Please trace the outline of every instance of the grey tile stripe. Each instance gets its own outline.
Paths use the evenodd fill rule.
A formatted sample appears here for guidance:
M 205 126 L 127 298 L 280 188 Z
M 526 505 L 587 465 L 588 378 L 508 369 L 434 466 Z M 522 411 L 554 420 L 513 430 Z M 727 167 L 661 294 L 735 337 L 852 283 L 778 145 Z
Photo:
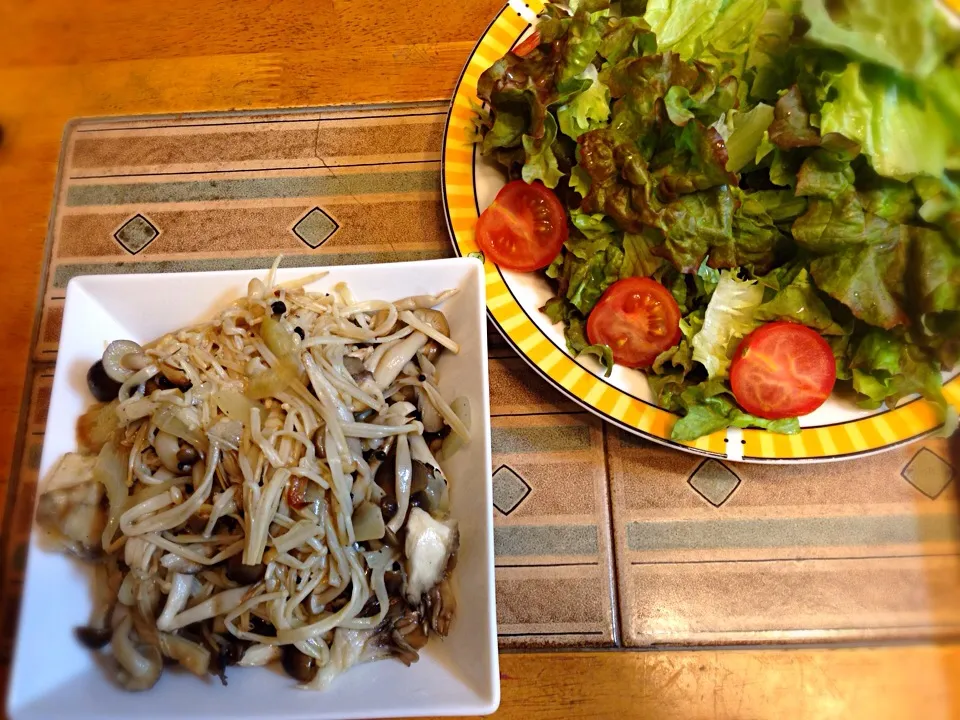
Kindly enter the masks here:
M 893 544 L 911 544 L 919 542 L 954 542 L 960 539 L 957 517 L 945 514 L 939 515 L 848 516 L 840 517 L 740 519 L 706 521 L 671 521 L 631 522 L 627 524 L 627 544 L 629 549 L 639 551 L 689 549 L 813 547 L 820 546 L 871 546 Z
M 545 556 L 594 555 L 599 553 L 598 534 L 596 525 L 585 525 L 581 526 L 503 526 L 494 528 L 495 555 L 499 557 L 520 556 Z
M 492 427 L 492 448 L 494 453 L 523 453 L 528 452 L 537 453 L 587 449 L 591 446 L 590 427 L 582 426 L 518 427 Z
M 440 175 L 438 169 L 429 171 L 345 174 L 334 176 L 310 176 L 183 181 L 156 183 L 128 183 L 85 185 L 73 185 L 67 190 L 66 205 L 76 206 L 230 200 L 262 198 L 289 198 L 323 196 L 383 194 L 440 190 Z
M 272 265 L 276 255 L 266 257 L 187 259 L 152 261 L 138 261 L 134 263 L 97 263 L 63 264 L 57 266 L 54 275 L 54 288 L 64 288 L 72 277 L 85 275 L 157 273 L 261 269 L 266 270 Z M 410 251 L 394 251 L 363 253 L 326 253 L 310 255 L 285 255 L 282 264 L 285 268 L 382 263 L 432 259 L 451 256 L 450 252 L 438 249 Z

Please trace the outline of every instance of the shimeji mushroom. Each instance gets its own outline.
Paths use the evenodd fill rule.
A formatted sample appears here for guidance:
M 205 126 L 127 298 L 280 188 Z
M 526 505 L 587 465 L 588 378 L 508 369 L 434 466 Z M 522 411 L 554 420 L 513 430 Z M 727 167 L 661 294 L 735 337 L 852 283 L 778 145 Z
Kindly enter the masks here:
M 117 670 L 116 679 L 121 686 L 130 691 L 141 691 L 150 689 L 155 685 L 161 675 L 163 663 L 161 652 L 156 646 L 135 643 L 131 635 L 133 627 L 131 615 L 125 613 L 115 629 L 111 639 L 113 654 L 117 662 Z
M 455 353 L 459 348 L 448 339 L 449 326 L 442 312 L 434 310 L 419 310 L 419 317 L 411 313 L 401 313 L 401 318 L 406 317 L 411 327 L 418 327 L 429 332 L 430 336 L 420 330 L 416 330 L 384 353 L 376 367 L 374 375 L 377 386 L 382 390 L 387 389 L 396 379 L 403 369 L 431 339 L 443 337 L 456 348 Z
M 165 656 L 177 661 L 193 673 L 201 677 L 206 676 L 209 671 L 211 656 L 210 650 L 201 645 L 185 638 L 169 633 L 160 632 L 159 637 L 160 649 Z

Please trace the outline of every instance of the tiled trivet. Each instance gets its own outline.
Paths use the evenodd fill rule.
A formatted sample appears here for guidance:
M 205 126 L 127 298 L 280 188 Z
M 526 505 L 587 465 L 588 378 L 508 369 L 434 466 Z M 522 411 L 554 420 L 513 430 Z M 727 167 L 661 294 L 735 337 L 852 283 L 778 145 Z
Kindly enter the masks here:
M 498 604 L 501 644 L 509 648 L 732 644 L 945 637 L 960 630 L 960 537 L 954 469 L 940 439 L 849 463 L 784 467 L 726 464 L 674 452 L 612 430 L 549 388 L 490 331 Z M 78 274 L 266 267 L 281 252 L 286 266 L 384 262 L 450 255 L 439 190 L 440 141 L 446 107 L 434 104 L 397 107 L 75 122 L 66 132 L 35 345 L 16 465 L 1 508 L 0 627 L 13 628 L 22 581 L 23 561 L 67 281 Z M 0 655 L 8 652 L 10 633 L 2 633 Z

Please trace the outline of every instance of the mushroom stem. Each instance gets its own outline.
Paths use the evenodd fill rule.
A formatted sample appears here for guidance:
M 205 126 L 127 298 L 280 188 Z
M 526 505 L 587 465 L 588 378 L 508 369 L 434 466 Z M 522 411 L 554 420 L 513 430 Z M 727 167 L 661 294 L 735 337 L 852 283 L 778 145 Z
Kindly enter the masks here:
M 404 311 L 399 314 L 401 320 L 432 339 L 455 354 L 459 353 L 459 345 L 432 323 L 424 320 L 409 311 Z
M 202 677 L 206 676 L 209 670 L 211 655 L 208 649 L 194 642 L 170 633 L 159 633 L 160 648 L 164 655 L 178 662 L 196 675 Z
M 167 630 L 175 630 L 197 622 L 228 613 L 243 601 L 246 594 L 253 587 L 248 585 L 243 587 L 235 588 L 221 592 L 194 606 L 176 615 L 160 629 Z
M 397 499 L 398 508 L 397 512 L 389 522 L 387 527 L 396 534 L 405 521 L 409 505 L 413 473 L 409 442 L 405 434 L 397 435 L 395 465 L 395 495 Z
M 428 339 L 422 332 L 416 331 L 388 351 L 380 360 L 374 373 L 374 378 L 378 387 L 383 390 L 391 386 L 405 365 L 414 358 L 416 354 L 426 343 Z
M 191 575 L 180 573 L 174 573 L 171 585 L 163 611 L 157 621 L 157 628 L 164 631 L 173 629 L 173 618 L 186 607 L 194 583 Z
M 237 664 L 244 667 L 259 666 L 263 666 L 280 659 L 282 652 L 281 647 L 277 645 L 256 644 L 249 647 L 244 653 L 241 659 Z
M 117 681 L 127 690 L 136 691 L 148 690 L 155 685 L 162 671 L 162 657 L 159 650 L 153 646 L 142 646 L 142 653 L 135 645 L 131 637 L 132 619 L 129 614 L 125 614 L 113 633 L 111 641 L 114 656 L 118 663 Z

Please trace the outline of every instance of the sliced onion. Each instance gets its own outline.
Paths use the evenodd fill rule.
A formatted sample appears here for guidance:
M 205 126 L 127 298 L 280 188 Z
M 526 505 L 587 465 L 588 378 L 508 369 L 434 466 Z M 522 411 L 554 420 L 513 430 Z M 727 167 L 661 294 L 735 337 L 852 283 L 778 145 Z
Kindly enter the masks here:
M 167 553 L 160 559 L 160 565 L 175 573 L 190 575 L 196 574 L 206 569 L 205 566 L 173 553 Z
M 116 413 L 120 422 L 125 425 L 152 414 L 158 405 L 148 398 L 134 398 L 123 402 L 116 406 Z
M 257 400 L 276 396 L 283 391 L 298 378 L 299 373 L 295 365 L 287 358 L 278 360 L 277 366 L 253 376 L 249 383 L 247 392 L 250 398 Z
M 261 325 L 261 335 L 267 347 L 277 358 L 282 359 L 292 356 L 296 357 L 298 350 L 294 334 L 285 328 L 282 323 L 270 316 L 265 316 Z
M 378 506 L 370 502 L 362 502 L 353 513 L 352 520 L 356 542 L 360 542 L 383 538 L 385 534 L 385 526 L 381 510 Z
M 273 544 L 278 552 L 285 553 L 299 547 L 309 540 L 315 537 L 323 532 L 323 528 L 315 523 L 305 520 L 301 520 L 294 524 L 292 528 L 282 535 L 274 539 Z
M 259 403 L 236 391 L 220 387 L 213 395 L 214 401 L 221 411 L 231 419 L 238 421 L 247 427 L 250 422 L 250 410 L 257 407 L 263 415 L 263 406 Z
M 202 447 L 206 444 L 203 435 L 195 429 L 199 426 L 192 408 L 178 407 L 171 405 L 166 405 L 158 410 L 153 417 L 153 421 L 158 429 L 184 440 L 197 447 Z
M 238 451 L 243 431 L 243 423 L 238 420 L 225 418 L 221 418 L 208 432 L 208 436 L 212 441 L 216 441 L 233 449 Z
M 405 434 L 397 435 L 395 458 L 395 495 L 397 502 L 398 510 L 387 526 L 392 532 L 397 533 L 405 521 L 409 507 L 413 471 L 408 438 Z
M 423 490 L 427 496 L 428 502 L 427 510 L 435 517 L 446 516 L 449 510 L 449 497 L 448 484 L 438 462 L 433 456 L 422 436 L 412 435 L 410 439 L 411 458 L 415 463 L 414 467 L 416 472 L 416 462 L 421 463 L 429 469 L 426 480 L 426 486 Z
M 444 439 L 438 454 L 438 459 L 442 460 L 449 459 L 462 447 L 465 442 L 465 438 L 460 433 L 452 432 Z M 459 396 L 450 403 L 450 408 L 462 424 L 465 429 L 469 432 L 471 425 L 471 416 L 469 400 L 464 396 Z
M 77 434 L 80 448 L 92 454 L 98 453 L 103 446 L 120 426 L 120 419 L 117 413 L 119 402 L 115 400 L 108 404 L 102 405 L 95 405 L 82 415 L 77 425 Z

